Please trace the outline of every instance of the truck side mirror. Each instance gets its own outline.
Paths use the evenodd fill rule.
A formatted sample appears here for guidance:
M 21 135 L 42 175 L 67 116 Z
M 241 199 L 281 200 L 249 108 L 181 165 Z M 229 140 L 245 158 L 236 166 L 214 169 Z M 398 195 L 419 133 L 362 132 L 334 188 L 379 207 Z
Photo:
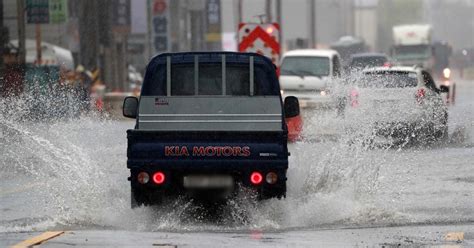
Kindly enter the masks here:
M 137 116 L 138 102 L 138 98 L 129 96 L 124 99 L 123 108 L 123 116 L 130 118 L 136 118 Z
M 293 96 L 289 96 L 285 98 L 284 103 L 285 118 L 289 118 L 298 116 L 300 113 L 300 108 L 298 98 Z
M 449 93 L 449 87 L 445 85 L 441 85 L 439 89 L 441 93 Z

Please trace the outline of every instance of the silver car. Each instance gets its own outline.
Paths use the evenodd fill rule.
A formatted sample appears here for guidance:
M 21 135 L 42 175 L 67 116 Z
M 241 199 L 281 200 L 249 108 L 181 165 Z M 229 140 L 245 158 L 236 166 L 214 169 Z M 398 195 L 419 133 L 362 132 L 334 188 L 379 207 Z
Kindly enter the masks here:
M 344 114 L 351 132 L 355 133 L 362 130 L 370 132 L 373 138 L 382 137 L 401 140 L 433 140 L 447 137 L 448 131 L 448 111 L 445 102 L 441 96 L 442 92 L 448 92 L 448 88 L 444 86 L 437 88 L 433 79 L 429 73 L 421 68 L 411 67 L 378 67 L 363 70 L 361 74 L 348 89 Z

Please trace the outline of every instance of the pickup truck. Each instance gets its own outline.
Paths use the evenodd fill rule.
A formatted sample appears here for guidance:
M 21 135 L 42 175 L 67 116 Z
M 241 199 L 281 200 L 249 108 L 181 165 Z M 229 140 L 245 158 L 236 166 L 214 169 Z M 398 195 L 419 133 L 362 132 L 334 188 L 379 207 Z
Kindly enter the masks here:
M 283 103 L 275 67 L 268 58 L 254 53 L 214 52 L 192 52 L 188 53 L 167 53 L 158 55 L 151 59 L 146 72 L 140 97 L 128 97 L 124 99 L 123 116 L 136 119 L 135 129 L 127 130 L 128 147 L 127 152 L 127 166 L 130 170 L 131 194 L 132 207 L 159 204 L 167 197 L 183 195 L 208 199 L 226 199 L 233 196 L 241 189 L 248 189 L 260 199 L 277 198 L 285 197 L 289 154 L 287 146 L 288 130 L 286 122 L 299 117 L 299 103 L 296 97 L 288 96 Z

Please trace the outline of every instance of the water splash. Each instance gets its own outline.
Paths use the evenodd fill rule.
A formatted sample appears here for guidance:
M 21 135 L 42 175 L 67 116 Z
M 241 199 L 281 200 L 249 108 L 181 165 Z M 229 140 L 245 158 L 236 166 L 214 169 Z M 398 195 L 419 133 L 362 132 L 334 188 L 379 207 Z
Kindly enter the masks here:
M 435 219 L 442 220 L 438 215 L 415 215 L 405 208 L 420 207 L 420 203 L 412 202 L 406 203 L 419 189 L 420 176 L 425 164 L 435 164 L 429 158 L 435 154 L 428 149 L 377 148 L 371 150 L 362 142 L 371 135 L 365 128 L 355 133 L 346 133 L 342 131 L 339 117 L 324 116 L 318 113 L 308 116 L 310 121 L 308 126 L 317 128 L 324 124 L 335 127 L 336 138 L 315 141 L 310 139 L 291 145 L 290 168 L 288 172 L 288 198 L 281 200 L 274 199 L 258 203 L 244 193 L 230 203 L 220 212 L 223 217 L 212 221 L 206 215 L 206 209 L 186 199 L 177 199 L 157 208 L 146 208 L 130 209 L 129 182 L 125 179 L 130 175 L 126 166 L 126 139 L 125 130 L 133 126 L 133 122 L 111 121 L 93 113 L 83 115 L 71 114 L 39 121 L 23 117 L 31 114 L 27 97 L 0 100 L 1 111 L 0 120 L 0 148 L 2 152 L 0 164 L 2 187 L 15 188 L 33 187 L 18 192 L 22 199 L 13 199 L 15 194 L 2 195 L 1 199 L 7 203 L 18 201 L 26 205 L 17 210 L 3 211 L 0 221 L 0 232 L 9 232 L 37 230 L 91 228 L 123 229 L 144 231 L 167 230 L 175 231 L 277 229 L 358 225 L 377 225 L 419 222 Z M 454 114 L 456 123 L 466 126 L 464 133 L 472 132 L 471 123 Z M 468 220 L 473 216 L 468 209 L 462 212 Z M 466 205 L 466 200 L 458 200 L 459 209 Z M 469 151 L 460 150 L 461 156 Z M 468 138 L 462 142 L 473 142 Z M 444 187 L 449 184 L 437 183 Z

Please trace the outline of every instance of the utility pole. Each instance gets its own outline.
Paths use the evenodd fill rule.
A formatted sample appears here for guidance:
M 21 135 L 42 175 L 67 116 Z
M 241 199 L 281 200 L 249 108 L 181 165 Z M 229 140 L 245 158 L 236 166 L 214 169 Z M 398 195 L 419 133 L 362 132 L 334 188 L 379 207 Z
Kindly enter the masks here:
M 42 56 L 41 39 L 41 24 L 37 23 L 35 25 L 35 29 L 36 47 L 36 60 L 38 65 L 41 65 L 42 63 Z
M 283 44 L 282 35 L 282 11 L 281 0 L 276 0 L 276 8 L 277 22 L 280 28 L 280 31 L 278 33 L 278 38 L 280 45 L 280 52 L 281 50 L 281 44 Z
M 150 0 L 146 0 L 146 12 L 147 28 L 145 48 L 146 48 L 146 59 L 147 61 L 151 59 L 154 53 L 154 50 L 152 42 L 152 3 Z
M 238 7 L 237 5 L 238 15 L 238 24 L 242 23 L 243 20 L 242 5 L 243 0 L 237 0 L 238 2 L 237 1 Z
M 204 0 L 192 0 L 194 1 L 189 1 L 188 6 L 190 18 L 191 46 L 191 50 L 194 51 L 204 50 L 204 37 L 205 29 L 204 16 L 206 1 Z
M 309 9 L 310 25 L 310 33 L 309 31 L 310 37 L 310 48 L 316 48 L 316 42 L 317 44 L 316 35 L 316 19 L 315 0 L 308 0 Z
M 22 66 L 24 66 L 26 61 L 26 55 L 25 40 L 26 36 L 25 25 L 25 1 L 23 0 L 17 0 L 17 15 L 18 37 L 18 63 Z
M 356 23 L 355 16 L 356 18 L 355 10 L 356 12 L 356 7 L 354 1 L 349 1 L 349 25 L 348 23 L 349 27 L 350 33 L 352 36 L 356 36 L 355 29 Z M 359 0 L 354 0 L 357 1 Z
M 8 41 L 8 34 L 6 28 L 4 27 L 3 20 L 3 0 L 0 0 L 0 93 L 2 93 L 3 84 L 4 78 L 5 72 L 4 74 L 5 69 L 4 64 L 4 58 L 5 46 Z
M 266 12 L 266 22 L 268 23 L 272 23 L 273 20 L 272 15 L 272 0 L 266 0 L 265 8 Z
M 79 59 L 79 63 L 83 65 L 87 69 L 92 69 L 98 65 L 97 60 L 99 52 L 99 40 L 100 36 L 99 31 L 99 18 L 98 16 L 100 11 L 104 11 L 104 9 L 98 10 L 99 7 L 104 7 L 99 5 L 99 2 L 94 0 L 80 0 L 79 18 L 80 48 Z

